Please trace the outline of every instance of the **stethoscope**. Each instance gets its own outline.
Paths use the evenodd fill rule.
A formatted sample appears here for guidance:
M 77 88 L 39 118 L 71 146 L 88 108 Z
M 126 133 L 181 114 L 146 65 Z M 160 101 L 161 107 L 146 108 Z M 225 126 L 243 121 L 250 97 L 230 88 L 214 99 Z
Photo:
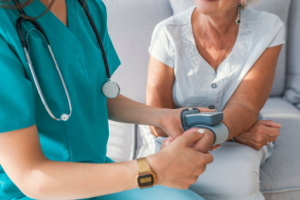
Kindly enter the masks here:
M 34 18 L 27 18 L 25 13 L 23 9 L 19 9 L 21 16 L 17 21 L 16 25 L 19 38 L 26 57 L 27 63 L 29 67 L 36 87 L 41 100 L 44 106 L 48 113 L 54 120 L 61 121 L 67 121 L 70 117 L 72 113 L 72 106 L 69 94 L 67 88 L 60 70 L 57 63 L 48 39 L 45 33 L 41 27 L 38 23 Z M 30 58 L 28 49 L 28 45 L 23 35 L 22 27 L 21 26 L 24 21 L 28 21 L 34 24 L 37 29 L 44 37 L 47 43 L 47 46 L 56 68 L 62 83 L 68 101 L 69 109 L 70 110 L 69 114 L 64 113 L 58 118 L 54 116 L 49 107 L 44 96 L 42 91 L 34 69 Z M 86 6 L 83 0 L 78 0 L 80 4 L 84 10 L 89 21 L 97 38 L 102 54 L 105 66 L 107 78 L 108 80 L 103 84 L 102 89 L 103 94 L 108 98 L 114 98 L 118 96 L 120 92 L 120 88 L 118 84 L 110 80 L 111 75 L 106 55 L 100 35 L 90 14 L 88 11 Z M 19 5 L 20 4 L 19 0 L 14 0 L 15 5 Z

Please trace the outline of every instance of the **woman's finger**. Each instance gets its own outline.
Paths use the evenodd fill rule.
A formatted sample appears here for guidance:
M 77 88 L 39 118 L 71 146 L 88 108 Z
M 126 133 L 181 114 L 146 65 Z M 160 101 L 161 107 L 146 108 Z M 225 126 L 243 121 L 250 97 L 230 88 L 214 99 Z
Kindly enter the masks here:
M 259 120 L 258 123 L 269 127 L 280 128 L 282 127 L 282 125 L 271 120 Z
M 220 144 L 210 147 L 209 151 L 213 151 L 220 148 L 222 146 Z
M 277 128 L 270 128 L 269 126 L 267 133 L 268 136 L 271 137 L 276 137 L 280 136 L 280 130 Z

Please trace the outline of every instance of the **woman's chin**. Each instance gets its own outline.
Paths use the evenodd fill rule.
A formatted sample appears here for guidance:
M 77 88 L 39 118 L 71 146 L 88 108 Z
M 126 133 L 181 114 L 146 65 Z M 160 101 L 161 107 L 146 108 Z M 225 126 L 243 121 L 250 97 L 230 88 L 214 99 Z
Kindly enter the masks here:
M 210 7 L 206 8 L 202 7 L 200 8 L 196 8 L 197 12 L 204 15 L 212 15 L 218 13 L 217 9 L 215 9 Z

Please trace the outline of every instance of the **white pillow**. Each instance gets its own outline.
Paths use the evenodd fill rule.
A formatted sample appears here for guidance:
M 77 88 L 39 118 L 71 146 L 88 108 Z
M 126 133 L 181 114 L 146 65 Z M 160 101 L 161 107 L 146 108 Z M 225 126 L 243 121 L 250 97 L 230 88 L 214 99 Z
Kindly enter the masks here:
M 135 134 L 135 126 L 136 125 L 132 124 L 121 123 L 109 120 L 109 138 L 107 148 L 107 156 L 113 160 L 117 162 L 124 161 L 132 160 L 134 158 L 135 148 L 135 140 L 136 142 Z

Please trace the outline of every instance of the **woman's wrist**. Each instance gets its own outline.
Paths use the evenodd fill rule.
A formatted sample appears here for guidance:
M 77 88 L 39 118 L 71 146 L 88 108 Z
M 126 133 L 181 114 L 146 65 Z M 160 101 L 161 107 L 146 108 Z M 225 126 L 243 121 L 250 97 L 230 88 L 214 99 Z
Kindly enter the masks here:
M 150 130 L 150 131 L 152 134 L 153 135 L 156 137 L 168 137 L 168 136 L 161 128 L 152 126 L 149 126 Z

